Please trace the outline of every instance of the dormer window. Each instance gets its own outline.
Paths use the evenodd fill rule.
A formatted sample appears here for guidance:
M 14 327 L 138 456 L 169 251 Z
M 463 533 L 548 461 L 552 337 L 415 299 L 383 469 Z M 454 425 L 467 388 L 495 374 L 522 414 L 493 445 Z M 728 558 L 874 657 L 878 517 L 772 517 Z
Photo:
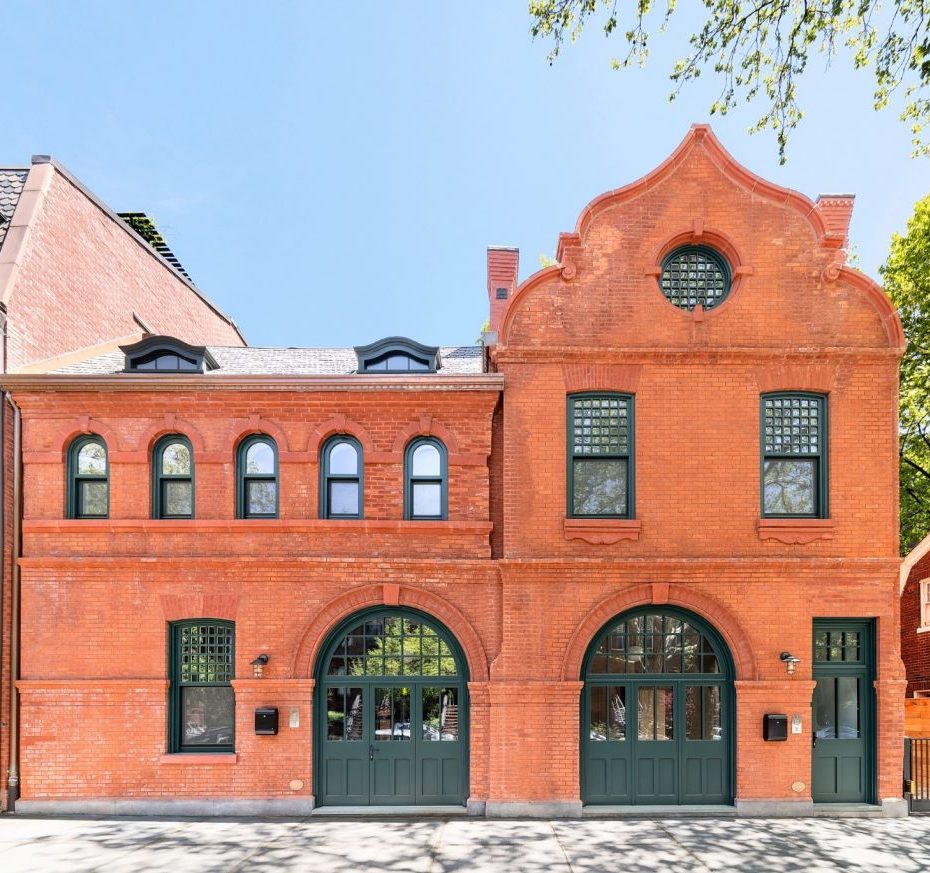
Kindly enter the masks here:
M 355 351 L 358 357 L 358 373 L 435 373 L 441 366 L 439 347 L 429 347 L 403 337 L 389 337 L 366 346 L 355 347 Z
M 171 337 L 161 336 L 150 336 L 135 344 L 120 347 L 126 357 L 125 372 L 190 373 L 200 373 L 217 368 L 217 363 L 204 346 L 193 346 Z

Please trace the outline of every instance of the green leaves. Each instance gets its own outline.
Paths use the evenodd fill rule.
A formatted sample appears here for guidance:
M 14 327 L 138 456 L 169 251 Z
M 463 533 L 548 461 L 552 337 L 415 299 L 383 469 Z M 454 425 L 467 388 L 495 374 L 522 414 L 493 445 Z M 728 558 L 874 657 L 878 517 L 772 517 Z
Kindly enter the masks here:
M 904 554 L 930 531 L 930 319 L 926 316 L 930 310 L 930 195 L 917 202 L 904 236 L 894 234 L 886 264 L 879 269 L 885 288 L 899 312 L 909 345 L 901 362 L 900 381 L 900 462 L 901 546 Z
M 875 65 L 874 108 L 885 108 L 899 88 L 904 101 L 900 119 L 910 122 L 915 155 L 930 155 L 930 141 L 922 134 L 930 119 L 930 97 L 919 92 L 930 85 L 930 2 L 924 0 L 831 0 L 817 3 L 810 0 L 703 0 L 707 18 L 700 30 L 689 37 L 690 51 L 674 66 L 669 76 L 674 85 L 670 100 L 688 83 L 708 68 L 721 78 L 721 91 L 710 107 L 711 114 L 725 114 L 740 102 L 764 101 L 763 110 L 750 132 L 769 129 L 776 133 L 781 161 L 785 162 L 788 134 L 804 118 L 798 99 L 798 84 L 813 53 L 825 55 L 828 64 L 844 49 L 856 69 Z M 619 0 L 530 0 L 531 36 L 551 40 L 550 63 L 557 57 L 565 40 L 576 41 L 590 19 L 600 18 L 605 37 L 610 37 L 620 28 Z M 610 62 L 614 69 L 647 62 L 650 35 L 649 18 L 656 5 L 650 0 L 639 0 L 623 33 L 628 49 L 626 56 Z M 676 9 L 676 0 L 667 0 L 657 32 L 663 32 Z

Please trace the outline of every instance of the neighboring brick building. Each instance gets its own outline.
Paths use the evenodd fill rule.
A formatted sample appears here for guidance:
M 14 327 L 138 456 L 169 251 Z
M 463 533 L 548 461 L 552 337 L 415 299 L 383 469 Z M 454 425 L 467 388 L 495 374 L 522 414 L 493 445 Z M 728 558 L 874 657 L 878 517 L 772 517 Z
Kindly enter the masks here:
M 907 698 L 918 697 L 930 698 L 930 535 L 907 555 L 902 563 L 900 575 L 901 610 L 901 650 L 907 677 Z
M 138 340 L 151 331 L 170 333 L 182 338 L 241 346 L 245 343 L 234 323 L 203 296 L 163 244 L 160 252 L 97 198 L 61 166 L 46 156 L 35 156 L 29 168 L 0 169 L 0 373 L 48 371 Z M 0 493 L 4 493 L 2 535 L 3 572 L 0 576 L 0 599 L 3 603 L 0 642 L 0 809 L 6 808 L 10 701 L 10 550 L 12 546 L 12 419 L 6 402 L 0 404 Z
M 901 813 L 902 666 L 897 591 L 897 366 L 905 340 L 892 306 L 874 282 L 842 265 L 852 197 L 827 195 L 816 202 L 763 181 L 734 162 L 705 126 L 696 126 L 670 158 L 644 179 L 593 200 L 558 245 L 557 262 L 517 286 L 517 251 L 494 248 L 487 253 L 490 325 L 485 348 L 437 349 L 395 338 L 354 350 L 234 349 L 205 337 L 157 337 L 5 383 L 22 412 L 23 469 L 21 809 L 26 810 L 301 812 L 316 806 L 465 805 L 474 813 L 580 815 L 583 806 L 733 804 L 740 814 L 809 814 L 837 802 L 871 803 L 888 815 Z

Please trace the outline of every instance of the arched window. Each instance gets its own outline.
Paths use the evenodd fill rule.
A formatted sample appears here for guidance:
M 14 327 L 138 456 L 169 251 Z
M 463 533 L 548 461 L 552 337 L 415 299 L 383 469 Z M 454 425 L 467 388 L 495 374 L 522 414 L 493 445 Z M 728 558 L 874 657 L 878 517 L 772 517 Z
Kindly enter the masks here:
M 68 468 L 67 517 L 72 518 L 108 518 L 108 475 L 109 471 L 106 445 L 102 438 L 96 435 L 78 437 L 71 444 L 68 454 Z
M 194 518 L 194 470 L 192 446 L 186 437 L 175 434 L 165 436 L 158 440 L 153 451 L 153 517 L 157 519 L 169 519 Z
M 408 445 L 405 455 L 405 518 L 413 520 L 441 520 L 447 518 L 447 458 L 445 446 L 436 438 L 417 438 Z
M 237 517 L 242 518 L 275 518 L 278 514 L 278 462 L 276 445 L 271 438 L 263 435 L 247 437 L 239 446 L 237 461 Z
M 363 463 L 361 446 L 354 438 L 346 436 L 336 436 L 327 441 L 323 447 L 321 463 L 320 514 L 322 518 L 363 518 Z

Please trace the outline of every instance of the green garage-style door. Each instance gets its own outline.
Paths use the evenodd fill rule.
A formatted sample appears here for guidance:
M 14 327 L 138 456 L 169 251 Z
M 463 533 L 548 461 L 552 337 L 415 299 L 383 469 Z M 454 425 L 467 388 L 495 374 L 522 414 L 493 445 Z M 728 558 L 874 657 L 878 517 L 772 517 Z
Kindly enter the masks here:
M 319 805 L 463 805 L 467 794 L 467 680 L 465 662 L 458 645 L 447 630 L 425 616 L 411 610 L 379 608 L 356 616 L 336 630 L 323 652 L 317 676 L 316 735 L 316 794 Z
M 866 620 L 824 620 L 814 621 L 813 676 L 816 683 L 812 701 L 812 794 L 814 802 L 867 803 L 873 801 L 874 719 L 873 687 L 874 665 L 872 623 Z
M 733 676 L 731 658 L 717 632 L 694 616 L 672 608 L 635 610 L 610 622 L 595 639 L 585 658 L 581 718 L 581 768 L 582 798 L 586 804 L 729 804 L 733 797 Z

